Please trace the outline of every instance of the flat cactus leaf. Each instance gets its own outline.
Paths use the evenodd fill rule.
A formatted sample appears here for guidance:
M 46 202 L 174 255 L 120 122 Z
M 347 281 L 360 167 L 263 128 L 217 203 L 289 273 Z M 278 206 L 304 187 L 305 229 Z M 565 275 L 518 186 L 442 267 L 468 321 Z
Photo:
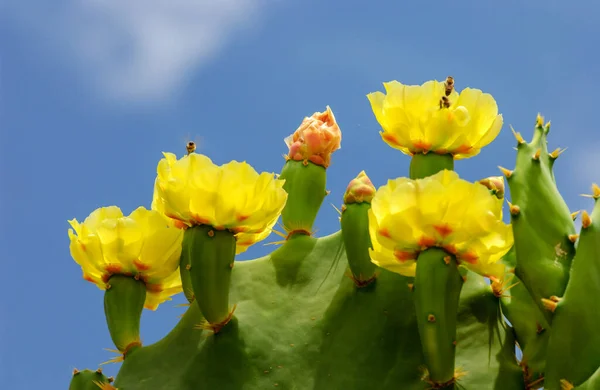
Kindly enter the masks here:
M 426 378 L 409 278 L 383 270 L 375 282 L 359 289 L 347 275 L 347 264 L 341 232 L 332 235 L 318 239 L 301 235 L 292 238 L 269 256 L 251 261 L 234 263 L 231 285 L 231 304 L 237 304 L 234 319 L 217 334 L 194 327 L 203 320 L 197 305 L 192 304 L 176 327 L 162 341 L 132 351 L 125 360 L 115 383 L 116 388 L 130 390 L 262 389 L 426 389 L 431 387 Z M 489 388 L 493 382 L 496 389 L 524 389 L 521 373 L 514 357 L 514 340 L 511 330 L 501 320 L 498 301 L 483 278 L 469 273 L 461 295 L 458 321 L 456 367 L 465 371 L 464 376 L 459 369 L 456 388 L 473 389 Z
M 553 328 L 548 347 L 548 352 L 546 382 L 546 388 L 551 390 L 560 389 L 560 380 L 566 380 L 576 386 L 582 384 L 600 368 L 600 310 L 598 310 L 598 297 L 600 297 L 600 204 L 597 200 L 590 218 L 586 213 L 582 219 L 582 227 L 577 250 L 577 254 L 574 259 L 569 283 L 563 297 L 553 304 L 554 316 Z

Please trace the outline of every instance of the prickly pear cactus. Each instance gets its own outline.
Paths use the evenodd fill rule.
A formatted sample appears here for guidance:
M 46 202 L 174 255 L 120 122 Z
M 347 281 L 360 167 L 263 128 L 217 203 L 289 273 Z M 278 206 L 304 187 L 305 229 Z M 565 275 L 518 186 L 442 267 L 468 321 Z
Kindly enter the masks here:
M 75 371 L 69 390 L 310 389 L 574 389 L 600 389 L 600 310 L 590 310 L 590 304 L 600 299 L 600 206 L 596 204 L 591 214 L 581 211 L 582 231 L 575 233 L 574 219 L 557 188 L 551 168 L 562 150 L 548 153 L 546 140 L 550 127 L 538 116 L 530 143 L 515 131 L 517 153 L 515 170 L 501 168 L 504 176 L 490 177 L 471 184 L 454 172 L 454 160 L 473 157 L 496 137 L 504 123 L 492 96 L 470 87 L 458 93 L 450 76 L 445 82 L 430 81 L 420 86 L 407 86 L 397 82 L 384 83 L 386 91 L 367 95 L 386 143 L 411 157 L 409 176 L 392 179 L 376 190 L 364 171 L 349 183 L 340 208 L 340 231 L 327 237 L 314 237 L 313 224 L 326 194 L 326 173 L 334 151 L 340 148 L 341 133 L 331 109 L 306 118 L 286 142 L 289 149 L 281 174 L 257 173 L 249 164 L 233 161 L 219 167 L 189 144 L 182 159 L 168 152 L 158 164 L 152 209 L 139 208 L 126 217 L 116 206 L 97 209 L 82 223 L 71 220 L 70 253 L 83 270 L 83 277 L 105 291 L 105 311 L 108 329 L 123 365 L 115 381 L 98 371 Z M 142 309 L 154 310 L 173 295 L 183 292 L 190 304 L 177 326 L 158 343 L 142 346 L 139 332 Z M 267 257 L 236 263 L 234 256 L 267 237 L 280 217 L 283 229 L 280 246 Z M 506 179 L 510 193 L 510 225 L 501 221 Z M 592 198 L 597 202 L 600 188 L 594 184 Z M 523 353 L 517 360 L 516 345 Z

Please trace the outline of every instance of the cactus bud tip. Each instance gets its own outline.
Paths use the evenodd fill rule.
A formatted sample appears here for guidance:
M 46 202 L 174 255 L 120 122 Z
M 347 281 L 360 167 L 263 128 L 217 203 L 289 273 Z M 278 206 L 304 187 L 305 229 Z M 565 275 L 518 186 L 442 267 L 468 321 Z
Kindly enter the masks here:
M 363 170 L 353 179 L 349 183 L 343 198 L 344 204 L 359 203 L 365 202 L 366 203 L 370 203 L 374 196 L 376 191 L 376 189 L 369 178 Z
M 569 240 L 573 243 L 575 243 L 579 237 L 579 234 L 570 234 L 572 235 L 568 235 Z
M 541 154 L 541 150 L 539 147 L 534 154 L 532 158 L 537 161 L 539 160 Z
M 576 211 L 570 214 L 573 221 L 575 221 L 578 215 L 581 211 L 582 210 L 577 210 L 579 211 Z

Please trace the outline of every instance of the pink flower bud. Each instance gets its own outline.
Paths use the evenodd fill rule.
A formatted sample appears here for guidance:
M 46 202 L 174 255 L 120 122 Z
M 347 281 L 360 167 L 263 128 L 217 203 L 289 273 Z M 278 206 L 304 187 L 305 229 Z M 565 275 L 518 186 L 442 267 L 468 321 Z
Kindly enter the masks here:
M 289 148 L 289 152 L 287 158 L 292 160 L 310 162 L 327 168 L 330 163 L 331 154 L 340 148 L 341 138 L 341 131 L 329 106 L 327 106 L 326 111 L 321 113 L 317 112 L 310 117 L 305 118 L 295 132 L 284 140 Z
M 361 171 L 356 178 L 350 181 L 348 186 L 344 195 L 344 204 L 359 203 L 365 202 L 370 203 L 376 191 L 376 189 L 366 174 L 365 171 Z

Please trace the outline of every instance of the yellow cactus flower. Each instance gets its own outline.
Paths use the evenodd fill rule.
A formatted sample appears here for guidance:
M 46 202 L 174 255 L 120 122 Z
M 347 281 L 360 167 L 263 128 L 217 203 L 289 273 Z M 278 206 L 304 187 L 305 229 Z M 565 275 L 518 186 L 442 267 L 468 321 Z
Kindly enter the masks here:
M 479 183 L 471 183 L 459 178 L 458 174 L 452 171 L 445 170 L 423 179 L 413 180 L 405 178 L 398 178 L 379 188 L 373 199 L 369 217 L 369 228 L 373 248 L 370 252 L 372 261 L 379 266 L 407 276 L 415 276 L 417 257 L 421 251 L 433 247 L 439 247 L 456 256 L 458 262 L 473 271 L 488 277 L 496 277 L 503 274 L 504 268 L 498 261 L 513 245 L 512 226 L 502 223 L 502 203 L 489 193 L 488 189 Z
M 74 219 L 69 221 L 72 228 L 68 232 L 70 240 L 70 251 L 73 258 L 82 268 L 84 279 L 95 284 L 102 290 L 106 289 L 109 278 L 116 274 L 135 277 L 145 283 L 147 292 L 144 308 L 155 310 L 159 304 L 167 300 L 172 296 L 182 291 L 180 276 L 178 269 L 183 237 L 183 232 L 175 227 L 173 223 L 158 212 L 140 207 L 127 216 L 116 206 L 98 208 L 81 223 Z
M 456 159 L 463 159 L 477 155 L 483 147 L 492 142 L 500 132 L 504 119 L 498 113 L 498 107 L 492 96 L 477 89 L 466 88 L 459 94 L 453 88 L 454 82 L 451 77 L 445 83 L 434 80 L 428 81 L 421 85 L 405 85 L 397 81 L 384 83 L 386 93 L 376 92 L 367 95 L 377 120 L 383 129 L 381 136 L 388 145 L 410 156 L 420 153 L 450 154 Z
M 332 153 L 340 148 L 341 140 L 341 131 L 329 106 L 327 106 L 325 112 L 316 112 L 310 117 L 305 118 L 295 132 L 284 140 L 289 149 L 288 159 L 299 161 L 310 161 L 316 165 L 320 165 L 326 168 L 329 166 Z
M 287 193 L 283 188 L 284 180 L 275 179 L 274 173 L 258 173 L 246 162 L 233 161 L 218 167 L 207 156 L 192 153 L 179 159 L 172 153 L 164 153 L 164 157 L 158 164 L 152 208 L 175 220 L 177 225 L 182 228 L 198 225 L 209 225 L 218 230 L 228 230 L 236 234 L 236 253 L 242 253 L 250 246 L 266 238 L 270 233 L 287 201 Z

